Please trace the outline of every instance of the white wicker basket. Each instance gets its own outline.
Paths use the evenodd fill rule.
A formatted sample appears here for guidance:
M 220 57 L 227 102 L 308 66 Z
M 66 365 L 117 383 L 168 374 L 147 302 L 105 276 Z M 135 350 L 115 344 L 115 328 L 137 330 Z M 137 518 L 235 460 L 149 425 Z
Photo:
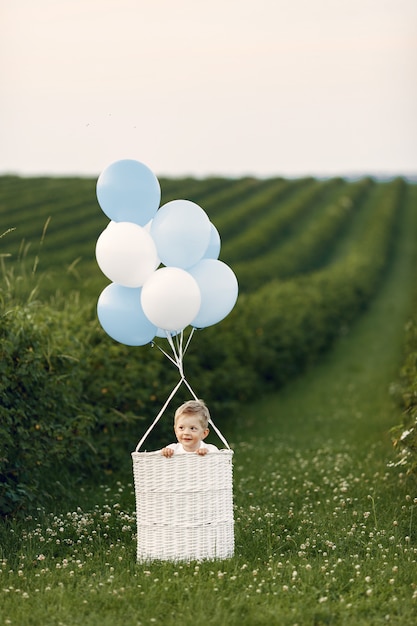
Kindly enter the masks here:
M 233 557 L 234 551 L 233 491 L 232 484 L 232 462 L 233 452 L 225 441 L 228 448 L 202 456 L 195 454 L 179 454 L 167 459 L 159 452 L 138 452 L 141 442 L 132 454 L 137 516 L 137 560 L 141 562 L 156 560 L 183 561 L 211 559 L 223 559 Z

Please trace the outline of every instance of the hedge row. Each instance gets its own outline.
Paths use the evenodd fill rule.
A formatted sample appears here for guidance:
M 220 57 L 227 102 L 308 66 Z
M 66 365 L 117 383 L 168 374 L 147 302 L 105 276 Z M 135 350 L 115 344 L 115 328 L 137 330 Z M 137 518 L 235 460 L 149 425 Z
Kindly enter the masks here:
M 29 301 L 21 306 L 1 306 L 0 344 L 0 512 L 8 514 L 24 506 L 44 504 L 50 493 L 56 494 L 68 487 L 72 489 L 91 472 L 115 469 L 134 448 L 136 438 L 144 428 L 145 420 L 155 411 L 174 378 L 173 372 L 164 372 L 161 359 L 148 348 L 143 348 L 143 355 L 111 341 L 100 329 L 92 311 L 74 302 L 59 309 L 34 301 Z
M 276 247 L 278 243 L 286 238 L 301 224 L 314 208 L 326 202 L 328 195 L 334 196 L 345 183 L 341 179 L 336 178 L 325 181 L 315 182 L 311 185 L 297 187 L 297 193 L 287 198 L 281 203 L 282 198 L 277 198 L 265 206 L 265 201 L 260 205 L 262 209 L 256 217 L 252 215 L 250 226 L 240 230 L 240 234 L 233 237 L 224 247 L 222 252 L 228 264 L 233 264 L 243 259 L 249 261 L 262 256 L 266 252 Z M 239 226 L 239 222 L 235 221 L 235 228 Z
M 363 210 L 370 195 L 375 189 L 375 184 L 371 179 L 367 178 L 348 186 L 344 194 L 342 188 L 336 198 L 332 197 L 321 207 L 318 215 L 314 215 L 312 221 L 304 221 L 301 228 L 293 236 L 274 248 L 269 252 L 255 259 L 242 261 L 234 264 L 234 269 L 239 277 L 239 284 L 244 291 L 254 291 L 261 284 L 275 278 L 284 279 L 319 267 L 327 261 L 340 240 L 346 233 L 359 212 Z

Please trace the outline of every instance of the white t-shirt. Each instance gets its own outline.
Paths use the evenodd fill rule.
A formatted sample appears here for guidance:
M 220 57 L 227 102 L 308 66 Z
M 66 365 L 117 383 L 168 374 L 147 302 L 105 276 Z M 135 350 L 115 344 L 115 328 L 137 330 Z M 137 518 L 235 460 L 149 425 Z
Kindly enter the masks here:
M 174 450 L 174 454 L 184 454 L 188 453 L 183 447 L 181 443 L 172 443 L 166 447 Z M 208 453 L 214 451 L 218 451 L 218 449 L 215 445 L 211 444 L 207 444 L 203 441 L 201 441 L 200 444 L 199 448 L 206 448 Z

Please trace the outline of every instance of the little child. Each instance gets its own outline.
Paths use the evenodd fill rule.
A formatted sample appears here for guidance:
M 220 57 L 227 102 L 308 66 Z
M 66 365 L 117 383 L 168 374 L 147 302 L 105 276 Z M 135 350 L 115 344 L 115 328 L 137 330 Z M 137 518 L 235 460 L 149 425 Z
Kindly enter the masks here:
M 181 405 L 176 411 L 174 417 L 174 430 L 178 443 L 170 444 L 161 451 L 163 456 L 167 457 L 171 457 L 175 454 L 186 453 L 195 453 L 201 455 L 205 455 L 210 451 L 215 451 L 219 449 L 211 444 L 205 444 L 203 440 L 206 438 L 209 433 L 208 423 L 210 418 L 210 414 L 208 409 L 203 400 L 190 400 Z

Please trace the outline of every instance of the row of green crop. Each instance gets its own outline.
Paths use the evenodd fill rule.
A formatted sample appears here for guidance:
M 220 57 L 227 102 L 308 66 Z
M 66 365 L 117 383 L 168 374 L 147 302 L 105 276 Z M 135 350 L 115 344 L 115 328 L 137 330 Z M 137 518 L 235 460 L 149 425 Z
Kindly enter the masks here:
M 283 179 L 270 179 L 265 181 L 213 179 L 202 181 L 184 179 L 179 181 L 162 180 L 162 187 L 167 194 L 188 190 L 205 199 L 209 215 L 217 215 L 216 223 L 222 238 L 221 258 L 236 269 L 242 290 L 256 287 L 272 276 L 289 276 L 299 271 L 307 271 L 317 266 L 318 236 L 327 235 L 328 246 L 336 241 L 332 236 L 343 211 L 335 215 L 326 203 L 332 198 L 336 202 L 353 202 L 357 185 L 337 179 L 321 182 L 310 179 L 287 181 Z M 0 211 L 9 228 L 16 228 L 4 243 L 2 254 L 11 254 L 14 260 L 27 256 L 41 268 L 50 270 L 57 285 L 70 289 L 87 278 L 95 288 L 104 284 L 94 258 L 94 248 L 98 236 L 108 222 L 95 199 L 94 181 L 86 179 L 24 179 L 3 177 L 0 181 Z M 326 210 L 331 213 L 323 228 L 322 215 Z M 30 182 L 34 185 L 33 192 L 29 194 Z
M 72 289 L 77 287 L 85 290 L 87 282 L 96 290 L 103 287 L 105 282 L 95 263 L 94 252 L 96 240 L 108 221 L 100 209 L 95 197 L 95 181 L 87 179 L 21 179 L 17 177 L 1 177 L 0 182 L 0 218 L 14 231 L 3 241 L 2 254 L 10 255 L 14 262 L 28 261 L 31 265 L 50 272 L 51 280 L 43 283 L 44 294 L 53 293 L 55 284 L 63 289 Z M 312 179 L 289 181 L 280 178 L 261 181 L 247 178 L 238 180 L 218 179 L 197 180 L 187 179 L 178 181 L 162 180 L 161 185 L 166 200 L 176 194 L 202 203 L 212 218 L 212 213 L 218 215 L 216 223 L 220 231 L 224 248 L 233 243 L 233 236 L 228 237 L 226 232 L 234 230 L 238 239 L 245 228 L 256 229 L 258 219 L 265 223 L 270 215 L 278 214 L 288 201 L 296 197 L 305 189 L 323 185 Z M 226 260 L 222 249 L 222 258 Z
M 94 200 L 94 182 L 89 179 L 59 179 L 49 178 L 31 179 L 17 178 L 13 179 L 13 183 L 8 185 L 2 176 L 0 182 L 0 213 L 3 217 L 7 216 L 13 221 L 15 226 L 26 225 L 30 235 L 32 225 L 41 222 L 53 212 L 59 213 L 61 205 L 64 209 L 72 204 L 85 203 L 91 205 Z
M 48 305 L 33 300 L 19 304 L 4 280 L 0 292 L 0 438 L 2 445 L 0 460 L 0 505 L 2 513 L 10 513 L 30 503 L 38 506 L 52 492 L 79 484 L 86 472 L 114 468 L 130 460 L 130 454 L 145 427 L 161 407 L 178 378 L 178 372 L 156 347 L 131 348 L 112 342 L 100 328 L 95 315 L 95 305 L 64 299 Z M 224 418 L 236 416 L 240 404 L 284 383 L 317 359 L 366 306 L 376 289 L 390 260 L 397 223 L 401 218 L 406 188 L 404 181 L 398 180 L 387 188 L 377 211 L 372 212 L 360 236 L 351 241 L 349 254 L 321 271 L 285 282 L 273 281 L 252 294 L 241 295 L 233 312 L 220 324 L 195 333 L 185 358 L 185 373 L 195 392 L 209 403 L 215 423 L 224 424 Z M 170 437 L 173 406 L 170 406 L 165 420 L 152 443 L 156 445 Z M 189 395 L 184 385 L 174 400 L 179 403 Z
M 56 269 L 57 265 L 69 265 L 79 257 L 90 259 L 94 254 L 94 247 L 98 236 L 108 222 L 108 218 L 101 211 L 95 196 L 95 181 L 87 179 L 23 179 L 16 177 L 0 177 L 0 218 L 5 227 L 14 229 L 13 233 L 3 243 L 2 254 L 11 254 L 15 260 L 24 249 L 26 253 L 33 256 L 37 253 L 42 236 L 47 225 L 46 235 L 42 245 L 43 266 Z M 250 179 L 235 181 L 227 179 L 209 179 L 203 180 L 186 179 L 178 181 L 170 180 L 161 180 L 162 203 L 178 197 L 185 197 L 196 202 L 201 200 L 203 207 L 207 199 L 212 208 L 217 206 L 220 212 L 233 203 L 233 196 L 242 197 L 242 193 L 249 197 L 263 193 L 267 186 L 277 187 L 277 181 L 254 181 Z M 279 186 L 284 184 L 280 179 Z
M 77 229 L 82 236 L 86 231 L 90 236 L 98 233 L 107 219 L 101 212 L 95 197 L 95 181 L 87 179 L 32 179 L 15 178 L 13 184 L 7 184 L 5 177 L 0 177 L 0 216 L 19 231 L 16 235 L 27 240 L 38 240 L 46 220 L 50 219 L 49 232 L 65 233 L 70 228 Z M 162 203 L 178 197 L 183 197 L 197 202 L 201 201 L 203 207 L 211 217 L 217 216 L 216 222 L 222 235 L 229 236 L 228 227 L 240 232 L 248 221 L 255 221 L 257 211 L 260 215 L 275 209 L 275 204 L 271 203 L 287 193 L 294 193 L 307 182 L 302 180 L 292 181 L 281 179 L 258 180 L 248 179 L 231 180 L 227 179 L 208 179 L 204 181 L 189 180 L 181 181 L 161 181 L 163 194 Z M 94 230 L 89 227 L 93 224 L 97 225 Z M 309 184 L 315 184 L 314 180 L 310 179 Z M 5 242 L 6 247 L 13 242 Z M 51 247 L 57 247 L 52 241 Z
M 358 217 L 356 193 L 368 186 L 381 188 L 381 183 L 376 184 L 368 180 L 348 184 L 339 180 L 321 183 L 308 178 L 290 182 L 277 179 L 253 183 L 251 178 L 237 181 L 210 180 L 186 182 L 211 200 L 211 210 L 229 198 L 232 208 L 220 215 L 217 223 L 223 239 L 221 258 L 234 268 L 239 280 L 241 291 L 255 289 L 273 277 L 287 277 L 300 272 L 310 271 L 324 262 L 341 237 L 335 236 L 350 216 Z M 17 227 L 4 242 L 2 253 L 11 255 L 15 262 L 29 257 L 31 266 L 50 272 L 49 281 L 43 281 L 44 293 L 53 293 L 56 286 L 64 290 L 78 288 L 97 295 L 106 283 L 95 261 L 94 250 L 97 237 L 107 223 L 107 218 L 100 210 L 95 198 L 93 181 L 80 179 L 33 179 L 34 191 L 27 201 L 34 203 L 4 214 L 4 221 L 16 219 Z M 233 206 L 233 198 L 240 198 L 240 186 L 246 189 L 249 183 L 256 189 L 245 202 L 239 202 Z M 31 180 L 12 178 L 15 184 L 17 202 L 20 186 L 27 190 Z M 59 189 L 68 191 L 62 196 L 68 204 L 54 204 L 48 194 L 54 198 Z M 235 222 L 235 237 L 223 237 L 223 227 Z M 182 181 L 163 181 L 165 188 L 181 189 Z M 327 192 L 331 197 L 336 194 L 335 205 L 325 203 Z M 240 262 L 233 258 L 233 253 L 239 250 L 244 259 Z M 335 210 L 334 206 L 346 206 L 354 204 L 351 210 Z
M 254 259 L 241 261 L 234 264 L 234 268 L 239 278 L 239 284 L 244 291 L 252 291 L 256 289 L 262 284 L 276 278 L 284 279 L 299 274 L 319 268 L 329 262 L 341 239 L 349 238 L 352 225 L 365 210 L 374 197 L 385 193 L 385 188 L 368 179 L 363 179 L 357 182 L 341 189 L 336 198 L 331 197 L 327 203 L 321 203 L 309 220 L 304 219 L 292 236 L 268 252 Z
M 277 178 L 266 181 L 249 177 L 229 180 L 229 184 L 222 188 L 215 190 L 211 189 L 209 194 L 206 194 L 202 199 L 201 195 L 194 195 L 192 189 L 183 189 L 180 193 L 185 194 L 186 198 L 201 204 L 216 224 L 222 223 L 222 232 L 226 232 L 227 225 L 229 221 L 228 217 L 233 213 L 234 209 L 244 203 L 246 203 L 265 189 L 265 185 L 274 185 L 282 183 L 283 179 Z M 233 219 L 231 225 L 233 229 Z M 176 197 L 182 197 L 181 195 Z
M 221 347 L 226 343 L 223 339 L 219 340 L 217 359 L 223 361 L 227 370 L 233 370 L 233 364 L 229 363 L 230 358 L 250 364 L 241 383 L 241 396 L 243 400 L 260 391 L 255 384 L 262 380 L 262 387 L 268 380 L 274 388 L 300 372 L 318 357 L 340 333 L 345 332 L 349 325 L 366 306 L 378 287 L 384 270 L 389 262 L 398 222 L 402 217 L 406 187 L 402 180 L 397 180 L 387 190 L 379 205 L 379 210 L 370 215 L 367 227 L 351 244 L 349 252 L 344 258 L 320 271 L 284 282 L 276 281 L 269 282 L 252 294 L 243 296 L 239 307 L 224 321 L 223 332 L 235 333 L 236 344 L 232 352 Z M 203 343 L 203 353 L 211 342 L 215 343 L 215 336 L 213 331 L 206 333 L 207 343 Z M 209 394 L 215 394 L 218 388 L 214 384 Z M 248 376 L 250 370 L 252 377 Z
M 262 186 L 254 193 L 249 195 L 242 199 L 238 195 L 234 201 L 229 201 L 221 215 L 216 215 L 215 224 L 224 240 L 228 242 L 239 236 L 250 229 L 256 229 L 260 219 L 274 215 L 281 205 L 286 200 L 296 194 L 306 186 L 318 184 L 312 179 L 301 179 L 292 181 L 280 179 L 270 179 L 263 182 Z
M 254 220 L 252 219 L 245 229 L 230 239 L 224 249 L 225 260 L 231 264 L 241 260 L 251 260 L 260 256 L 279 245 L 282 241 L 291 236 L 294 230 L 307 219 L 313 213 L 315 208 L 326 202 L 326 195 L 334 196 L 340 186 L 344 186 L 344 182 L 339 179 L 332 179 L 328 181 L 316 181 L 311 185 L 304 187 L 281 204 L 272 205 L 267 211 L 263 206 Z
M 68 206 L 64 204 L 49 211 L 51 219 L 47 222 L 45 209 L 42 214 L 46 222 L 40 222 L 38 214 L 36 224 L 31 206 L 20 211 L 21 216 L 15 231 L 8 239 L 4 252 L 10 252 L 14 259 L 30 254 L 32 259 L 35 254 L 39 255 L 40 268 L 47 269 L 53 276 L 51 288 L 53 291 L 53 282 L 62 287 L 69 289 L 77 287 L 77 281 L 85 286 L 87 278 L 92 284 L 93 289 L 103 288 L 105 282 L 95 263 L 94 252 L 95 244 L 98 236 L 108 221 L 99 208 L 94 199 L 87 200 L 78 199 L 76 205 Z M 295 193 L 299 187 L 305 185 L 305 181 L 295 181 L 285 184 L 275 181 L 268 183 L 257 181 L 256 185 L 249 179 L 250 186 L 257 188 L 243 204 L 234 205 L 238 212 L 246 212 L 249 220 L 259 202 L 265 201 L 269 210 L 268 200 L 287 188 L 287 194 Z M 235 196 L 240 197 L 242 182 L 243 189 L 247 189 L 247 181 L 229 181 L 227 187 L 215 188 L 207 198 L 211 200 L 209 211 Z M 238 232 L 242 229 L 244 220 L 238 219 L 231 209 L 232 221 L 237 218 Z M 47 227 L 42 247 L 39 245 L 44 227 L 47 223 Z M 21 224 L 25 225 L 23 247 L 21 237 L 22 233 Z M 228 242 L 223 235 L 223 230 L 219 227 L 224 244 Z M 229 213 L 224 211 L 227 223 Z M 222 224 L 222 214 L 217 221 Z M 31 223 L 33 228 L 28 232 Z
M 193 201 L 200 205 L 208 212 L 211 217 L 223 219 L 234 207 L 263 192 L 264 189 L 270 185 L 274 186 L 283 182 L 283 179 L 276 178 L 268 180 L 255 179 L 249 178 L 229 179 L 224 179 L 221 185 L 214 185 L 211 179 L 206 179 L 203 187 L 202 181 L 198 181 L 198 186 L 190 186 L 178 188 L 178 192 L 175 197 L 169 199 L 175 199 L 182 198 Z M 165 181 L 162 181 L 162 189 L 164 189 Z
M 160 179 L 161 193 L 161 205 L 169 201 L 177 199 L 185 199 L 193 201 L 204 206 L 206 199 L 216 195 L 222 196 L 223 192 L 228 190 L 233 183 L 229 178 L 215 177 L 202 179 L 186 179 L 183 184 L 171 179 Z
M 46 219 L 51 218 L 51 231 L 55 228 L 62 231 L 72 224 L 80 226 L 87 219 L 98 222 L 100 226 L 107 218 L 102 216 L 95 194 L 95 180 L 91 179 L 54 178 L 24 179 L 16 177 L 0 177 L 0 214 L 3 219 L 7 217 L 15 228 L 26 228 L 22 234 L 26 238 L 37 237 Z M 225 192 L 229 193 L 234 190 L 234 183 L 228 179 L 180 179 L 176 180 L 165 179 L 161 181 L 161 204 L 180 197 L 186 197 L 196 202 L 200 199 L 204 202 L 206 198 L 215 198 L 219 195 L 221 201 Z M 263 185 L 257 180 L 257 185 Z

